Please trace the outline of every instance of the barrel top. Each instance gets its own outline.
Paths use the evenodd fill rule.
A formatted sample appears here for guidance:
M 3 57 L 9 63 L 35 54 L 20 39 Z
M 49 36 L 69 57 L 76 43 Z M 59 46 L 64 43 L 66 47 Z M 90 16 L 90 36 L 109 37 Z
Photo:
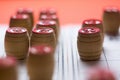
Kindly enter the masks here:
M 57 11 L 53 8 L 42 8 L 40 12 L 40 14 L 52 15 L 56 15 L 57 13 Z
M 0 68 L 4 68 L 14 66 L 16 65 L 16 59 L 13 57 L 7 56 L 9 57 L 1 58 L 0 59 Z
M 95 27 L 83 27 L 85 28 L 81 28 L 79 31 L 79 34 L 93 34 L 101 32 L 100 31 L 100 29 Z
M 37 22 L 37 26 L 43 27 L 54 26 L 52 27 L 56 26 L 56 22 L 52 20 L 41 20 Z
M 101 20 L 97 19 L 87 19 L 83 21 L 83 24 L 101 24 L 103 22 Z
M 22 27 L 9 27 L 6 32 L 13 34 L 27 33 L 25 32 L 27 32 L 26 28 Z
M 40 19 L 43 20 L 53 20 L 58 18 L 57 15 L 49 15 L 51 16 L 45 15 L 41 15 Z
M 50 54 L 53 52 L 53 48 L 50 46 L 48 46 L 44 44 L 43 45 L 39 45 L 33 46 L 29 49 L 30 54 L 37 55 Z
M 17 13 L 33 13 L 33 10 L 29 8 L 19 8 L 17 11 Z
M 35 28 L 31 31 L 34 33 L 39 34 L 46 34 L 53 33 L 55 31 L 51 28 L 45 27 L 41 27 L 39 28 Z
M 11 19 L 28 19 L 29 18 L 28 15 L 24 14 L 19 14 L 11 16 Z
M 119 12 L 119 9 L 116 7 L 106 7 L 104 10 L 104 12 L 109 12 L 107 13 L 112 12 L 116 12 L 114 13 Z

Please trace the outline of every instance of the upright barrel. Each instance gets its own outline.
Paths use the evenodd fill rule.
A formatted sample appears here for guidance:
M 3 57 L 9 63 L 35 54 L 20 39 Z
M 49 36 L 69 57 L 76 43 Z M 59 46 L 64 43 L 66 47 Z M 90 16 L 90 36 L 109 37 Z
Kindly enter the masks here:
M 11 27 L 6 30 L 5 39 L 5 51 L 8 56 L 13 56 L 17 58 L 15 59 L 25 59 L 26 58 L 28 54 L 29 44 L 28 34 L 26 29 L 22 27 Z
M 110 35 L 117 35 L 119 31 L 120 19 L 120 12 L 118 8 L 111 7 L 113 8 L 109 7 L 111 8 L 106 8 L 103 13 L 103 26 L 105 30 L 105 34 L 106 33 Z
M 19 14 L 11 16 L 9 24 L 10 27 L 14 27 L 17 26 L 26 28 L 29 34 L 31 34 L 31 31 L 32 29 L 30 25 L 32 25 L 30 23 L 30 19 L 28 15 L 22 14 Z
M 29 16 L 30 20 L 31 28 L 33 28 L 34 24 L 34 19 L 33 10 L 31 9 L 21 8 L 17 10 L 17 14 L 27 14 Z
M 100 29 L 99 28 L 91 27 L 86 27 L 82 28 L 78 31 L 77 44 L 79 55 L 82 60 L 98 60 L 100 57 L 102 50 L 102 39 L 100 33 Z
M 31 46 L 35 45 L 39 45 L 44 44 L 52 46 L 54 49 L 56 46 L 56 40 L 54 30 L 51 28 L 45 27 L 42 27 L 38 28 L 34 28 L 32 31 L 31 39 L 30 42 Z
M 44 44 L 42 45 L 38 45 L 30 47 L 29 56 L 27 60 L 27 68 L 28 74 L 30 78 L 30 80 L 52 80 L 54 69 L 54 56 L 52 47 Z
M 0 80 L 17 80 L 17 73 L 16 64 L 17 66 L 16 61 L 14 57 L 10 57 L 10 55 L 8 58 L 8 56 L 4 58 L 0 58 Z
M 59 35 L 58 26 L 57 28 L 57 23 L 55 21 L 51 20 L 41 20 L 36 24 L 36 28 L 45 27 L 52 28 L 54 30 L 55 34 L 56 42 L 58 39 Z
M 87 19 L 83 21 L 82 26 L 83 27 L 94 27 L 92 26 L 99 28 L 100 29 L 100 33 L 103 41 L 104 41 L 104 30 L 102 21 L 98 19 Z

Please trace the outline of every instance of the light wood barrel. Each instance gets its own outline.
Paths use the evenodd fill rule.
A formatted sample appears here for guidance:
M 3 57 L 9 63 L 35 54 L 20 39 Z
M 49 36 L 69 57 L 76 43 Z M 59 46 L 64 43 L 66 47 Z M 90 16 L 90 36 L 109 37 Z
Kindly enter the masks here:
M 83 27 L 85 28 L 81 28 L 78 33 L 77 42 L 78 51 L 81 59 L 84 60 L 95 60 L 99 59 L 101 54 L 102 48 L 102 39 L 100 33 L 100 29 L 99 28 L 91 27 Z
M 103 12 L 103 26 L 105 30 L 105 34 L 106 33 L 110 35 L 117 35 L 119 31 L 120 19 L 120 13 L 119 9 L 115 8 L 106 8 Z
M 52 80 L 54 69 L 54 55 L 52 47 L 44 44 L 45 45 L 39 45 L 33 46 L 31 47 L 29 53 L 30 51 L 29 56 L 27 60 L 27 66 L 28 74 L 30 78 L 30 80 Z
M 58 41 L 59 33 L 58 29 L 57 24 L 55 21 L 51 20 L 41 20 L 36 24 L 36 28 L 45 27 L 52 28 L 54 30 L 55 34 L 56 41 Z
M 28 55 L 29 43 L 27 31 L 25 28 L 19 27 L 11 27 L 7 29 L 5 36 L 5 50 L 6 54 L 12 56 L 16 57 L 16 59 L 25 59 L 27 56 Z
M 34 28 L 32 31 L 32 33 L 30 43 L 31 46 L 36 45 L 46 44 L 52 46 L 55 50 L 56 46 L 56 40 L 54 30 L 51 28 L 45 27 L 41 27 L 39 28 Z
M 30 36 L 32 29 L 30 22 L 30 19 L 28 15 L 22 14 L 16 14 L 18 15 L 11 16 L 9 26 L 12 27 L 13 27 L 17 26 L 26 28 Z
M 29 16 L 30 20 L 31 29 L 32 29 L 34 25 L 34 21 L 33 10 L 31 9 L 21 8 L 17 10 L 17 14 L 27 14 Z
M 83 27 L 96 27 L 100 29 L 101 36 L 103 41 L 104 41 L 104 30 L 102 21 L 98 19 L 87 19 L 83 21 L 82 26 Z
M 0 58 L 0 80 L 17 80 L 17 73 L 16 64 L 17 66 L 15 58 L 8 56 L 10 57 Z

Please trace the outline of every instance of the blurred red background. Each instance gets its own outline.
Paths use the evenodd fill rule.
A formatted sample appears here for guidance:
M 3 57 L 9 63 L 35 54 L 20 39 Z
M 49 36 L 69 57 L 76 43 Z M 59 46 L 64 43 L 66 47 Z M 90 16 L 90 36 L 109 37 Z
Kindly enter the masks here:
M 57 9 L 60 20 L 60 22 L 63 26 L 63 24 L 74 23 L 81 23 L 84 19 L 91 18 L 96 18 L 101 19 L 102 15 L 103 8 L 107 6 L 115 6 L 119 8 L 120 8 L 120 0 L 0 0 L 0 24 L 8 24 L 9 22 L 10 16 L 14 14 L 15 14 L 16 10 L 19 8 L 32 8 L 34 12 L 34 15 L 35 19 L 34 17 L 35 23 L 38 19 L 38 15 L 41 8 L 46 8 L 51 7 Z

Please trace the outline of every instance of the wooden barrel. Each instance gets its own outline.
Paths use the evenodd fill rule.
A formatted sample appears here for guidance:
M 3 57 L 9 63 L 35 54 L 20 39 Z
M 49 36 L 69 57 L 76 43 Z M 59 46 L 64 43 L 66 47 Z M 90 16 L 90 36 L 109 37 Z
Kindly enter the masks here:
M 120 13 L 119 9 L 115 8 L 106 8 L 103 13 L 103 26 L 105 30 L 106 33 L 112 35 L 117 35 L 119 31 L 120 19 Z
M 59 19 L 57 15 L 41 15 L 40 20 L 51 20 L 55 21 L 57 26 L 56 26 L 58 30 L 58 34 L 60 30 L 60 24 Z
M 57 15 L 57 11 L 53 8 L 50 8 L 46 9 L 48 8 L 43 8 L 40 10 L 39 19 L 40 19 L 42 15 L 48 15 L 49 16 L 53 15 Z
M 52 47 L 44 44 L 45 45 L 39 45 L 33 46 L 31 47 L 29 53 L 30 51 L 29 56 L 27 60 L 27 66 L 28 74 L 30 78 L 30 80 L 52 80 L 54 69 L 54 55 Z
M 36 24 L 36 28 L 45 27 L 52 28 L 54 30 L 55 34 L 56 41 L 58 41 L 59 33 L 58 29 L 57 24 L 55 21 L 51 20 L 41 20 Z
M 5 48 L 6 54 L 12 56 L 16 57 L 16 59 L 25 59 L 27 57 L 28 53 L 29 43 L 27 31 L 25 28 L 21 27 L 11 27 L 7 29 L 5 36 Z
M 28 15 L 22 14 L 19 14 L 15 15 L 10 18 L 10 22 L 9 25 L 10 27 L 14 27 L 17 26 L 26 28 L 29 34 L 31 34 L 32 28 L 31 29 L 30 19 Z
M 10 57 L 0 58 L 0 80 L 17 80 L 17 74 L 16 67 L 17 63 L 16 65 L 16 60 L 12 57 L 8 56 Z
M 39 28 L 34 28 L 32 31 L 31 39 L 30 42 L 31 46 L 36 45 L 46 44 L 52 46 L 54 48 L 56 48 L 56 40 L 54 30 L 51 28 L 45 27 L 41 27 Z
M 83 21 L 82 26 L 83 27 L 94 27 L 94 26 L 100 29 L 101 36 L 103 41 L 104 41 L 104 30 L 102 21 L 98 19 L 87 19 Z
M 81 59 L 84 60 L 95 60 L 99 59 L 101 54 L 102 48 L 102 39 L 100 33 L 100 29 L 95 27 L 83 27 L 85 28 L 81 28 L 78 33 L 77 42 L 78 51 Z
M 32 9 L 29 9 L 21 8 L 17 10 L 17 14 L 27 14 L 29 16 L 30 20 L 31 30 L 33 28 L 34 22 L 34 18 Z

